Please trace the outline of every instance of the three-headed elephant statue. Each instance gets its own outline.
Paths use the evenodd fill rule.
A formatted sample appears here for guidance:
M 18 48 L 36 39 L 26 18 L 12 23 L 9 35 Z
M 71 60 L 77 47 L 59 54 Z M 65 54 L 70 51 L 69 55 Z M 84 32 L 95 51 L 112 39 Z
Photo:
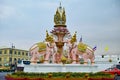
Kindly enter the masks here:
M 39 61 L 40 56 L 44 56 L 44 63 L 49 63 L 50 58 L 52 57 L 52 62 L 54 62 L 54 53 L 56 52 L 56 48 L 54 47 L 56 47 L 55 43 L 45 42 L 40 42 L 35 44 L 30 48 L 29 52 L 30 50 L 31 62 L 33 63 L 37 63 L 35 62 Z
M 69 47 L 69 55 L 72 61 L 72 64 L 80 63 L 80 58 L 83 59 L 84 63 L 88 63 L 89 59 L 91 63 L 94 63 L 95 55 L 94 57 L 94 52 L 93 48 L 92 48 L 85 44 L 81 42 L 77 44 L 78 43 L 73 43 L 73 44 L 69 42 L 67 46 Z

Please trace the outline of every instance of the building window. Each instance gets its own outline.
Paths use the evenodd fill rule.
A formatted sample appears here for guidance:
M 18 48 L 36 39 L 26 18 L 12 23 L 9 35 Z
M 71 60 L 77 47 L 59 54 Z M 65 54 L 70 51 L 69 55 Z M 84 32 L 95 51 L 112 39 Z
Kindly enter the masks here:
M 12 62 L 12 58 L 9 58 L 9 61 Z
M 18 52 L 18 55 L 20 55 L 20 52 Z
M 22 52 L 22 55 L 24 55 L 24 52 Z
M 102 55 L 102 58 L 104 58 L 104 55 Z
M 0 58 L 0 61 L 2 61 L 2 58 Z
M 17 53 L 15 50 L 14 54 L 16 55 Z
M 12 54 L 12 50 L 10 50 L 10 54 Z
M 8 53 L 7 52 L 7 50 L 4 50 L 4 54 Z
M 15 61 L 18 59 L 14 58 L 14 62 Z
M 7 60 L 6 56 L 4 59 L 4 62 L 8 61 Z
M 21 58 L 18 58 L 18 62 L 20 59 Z
M 119 57 L 116 59 L 119 60 Z
M 0 54 L 2 54 L 2 50 L 0 50 Z
M 28 56 L 28 53 L 26 53 L 26 56 Z
M 18 59 L 14 58 L 14 62 L 16 65 L 17 61 L 17 60 Z

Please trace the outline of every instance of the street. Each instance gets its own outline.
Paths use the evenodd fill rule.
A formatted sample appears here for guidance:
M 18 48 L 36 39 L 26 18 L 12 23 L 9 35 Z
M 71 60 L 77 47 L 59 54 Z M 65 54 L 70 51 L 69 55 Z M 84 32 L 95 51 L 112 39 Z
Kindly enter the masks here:
M 120 80 L 120 75 L 116 75 L 114 78 L 114 80 Z
M 0 80 L 5 80 L 5 75 L 7 74 L 11 74 L 11 72 L 0 72 Z

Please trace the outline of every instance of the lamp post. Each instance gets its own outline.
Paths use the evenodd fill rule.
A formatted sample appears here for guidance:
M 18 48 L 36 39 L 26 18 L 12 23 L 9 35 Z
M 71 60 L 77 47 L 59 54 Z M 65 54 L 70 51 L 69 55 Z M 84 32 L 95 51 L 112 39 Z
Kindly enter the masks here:
M 11 58 L 12 54 L 12 49 L 11 47 L 9 54 L 9 61 L 10 71 L 11 69 L 11 65 L 12 61 L 11 63 L 12 59 L 12 56 Z
M 11 50 L 10 48 L 9 55 L 9 65 L 11 71 Z
M 10 71 L 12 68 L 12 58 L 13 48 L 15 48 L 13 45 L 13 43 L 9 53 L 9 61 Z
M 17 68 L 17 61 L 15 57 L 14 64 L 14 69 L 16 72 Z

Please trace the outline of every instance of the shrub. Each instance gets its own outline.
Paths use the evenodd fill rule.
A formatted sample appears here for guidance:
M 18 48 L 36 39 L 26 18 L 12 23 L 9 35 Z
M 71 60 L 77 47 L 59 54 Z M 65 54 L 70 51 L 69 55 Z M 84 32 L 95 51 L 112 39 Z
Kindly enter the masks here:
M 73 72 L 55 72 L 51 73 L 53 72 L 49 73 L 32 73 L 20 72 L 16 72 L 8 75 L 6 75 L 14 78 L 22 78 L 20 77 L 25 78 L 31 78 L 29 79 L 38 78 L 112 78 L 115 76 L 112 75 L 100 72 L 96 73 L 87 73 Z

